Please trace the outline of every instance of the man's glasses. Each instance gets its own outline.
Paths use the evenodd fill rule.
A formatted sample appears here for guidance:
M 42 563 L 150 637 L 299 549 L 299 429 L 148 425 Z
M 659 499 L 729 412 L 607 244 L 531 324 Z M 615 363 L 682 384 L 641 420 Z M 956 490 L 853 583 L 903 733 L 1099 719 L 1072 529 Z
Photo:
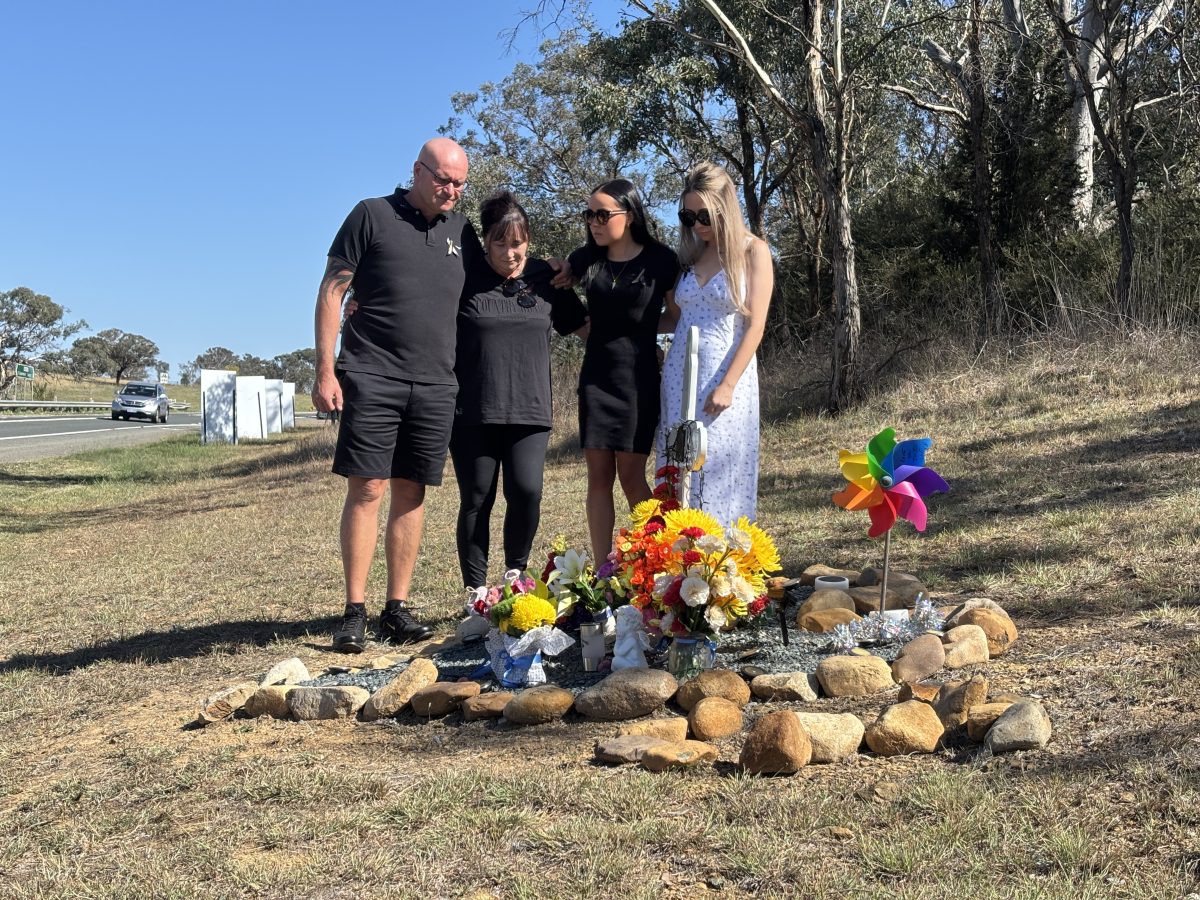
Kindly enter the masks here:
M 467 180 L 456 180 L 439 175 L 436 171 L 421 160 L 417 162 L 426 169 L 430 174 L 435 183 L 442 188 L 452 187 L 460 191 L 464 190 L 467 184 Z
M 681 209 L 678 214 L 679 220 L 684 227 L 690 228 L 694 226 L 697 222 L 703 226 L 710 227 L 712 223 L 709 212 L 705 207 L 696 212 L 686 209 Z
M 628 210 L 612 210 L 604 209 L 596 210 L 586 209 L 581 213 L 585 223 L 590 224 L 594 221 L 602 226 L 608 224 L 612 216 L 618 215 L 627 214 Z
M 530 309 L 536 306 L 537 300 L 531 289 L 521 278 L 505 280 L 502 289 L 503 295 L 508 298 L 516 298 L 519 305 L 523 308 Z

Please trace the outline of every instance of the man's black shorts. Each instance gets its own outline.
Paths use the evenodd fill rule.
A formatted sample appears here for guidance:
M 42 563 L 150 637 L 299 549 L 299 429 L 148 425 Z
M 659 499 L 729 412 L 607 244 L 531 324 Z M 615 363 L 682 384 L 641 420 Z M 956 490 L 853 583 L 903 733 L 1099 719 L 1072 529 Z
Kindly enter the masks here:
M 338 376 L 343 391 L 343 408 L 332 470 L 336 474 L 377 479 L 401 478 L 425 485 L 440 485 L 453 423 L 457 386 L 415 383 L 367 373 L 339 371 Z

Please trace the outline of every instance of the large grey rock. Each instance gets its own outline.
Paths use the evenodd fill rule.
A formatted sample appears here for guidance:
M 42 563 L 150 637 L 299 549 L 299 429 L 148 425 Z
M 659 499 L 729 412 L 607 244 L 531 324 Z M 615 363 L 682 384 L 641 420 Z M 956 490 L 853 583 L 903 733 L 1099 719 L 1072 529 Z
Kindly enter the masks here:
M 750 690 L 756 698 L 766 701 L 795 701 L 812 702 L 818 699 L 819 683 L 815 674 L 801 671 L 797 672 L 759 675 L 750 682 Z
M 793 712 L 809 737 L 811 745 L 811 763 L 832 763 L 839 762 L 857 753 L 863 739 L 865 727 L 862 721 L 856 716 L 850 713 L 837 714 L 801 712 Z
M 595 755 L 598 761 L 612 764 L 633 763 L 640 761 L 645 752 L 655 747 L 670 745 L 674 743 L 651 735 L 624 735 L 599 740 L 595 746 Z
M 397 716 L 418 691 L 435 683 L 438 677 L 438 668 L 429 659 L 416 658 L 395 678 L 378 689 L 363 707 L 363 719 L 370 720 Z
M 575 710 L 585 717 L 605 721 L 614 721 L 639 718 L 662 708 L 678 689 L 678 681 L 667 672 L 651 669 L 626 669 L 614 673 L 580 694 L 575 699 Z
M 292 716 L 298 720 L 326 720 L 353 717 L 369 698 L 371 693 L 362 688 L 350 686 L 326 686 L 322 687 L 293 687 L 288 696 L 289 706 Z
M 260 683 L 260 687 L 265 687 L 273 685 L 291 685 L 310 680 L 311 676 L 305 664 L 297 657 L 293 657 L 281 661 L 272 667 L 264 676 Z
M 1044 748 L 1050 740 L 1052 728 L 1050 718 L 1040 704 L 1034 700 L 1021 700 L 1011 706 L 994 721 L 986 736 L 985 746 L 994 753 Z

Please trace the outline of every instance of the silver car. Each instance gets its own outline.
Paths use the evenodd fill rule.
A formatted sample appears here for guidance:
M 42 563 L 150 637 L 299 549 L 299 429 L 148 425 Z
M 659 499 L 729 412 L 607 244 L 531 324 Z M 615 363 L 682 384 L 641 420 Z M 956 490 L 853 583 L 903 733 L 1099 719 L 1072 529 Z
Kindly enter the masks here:
M 169 400 L 163 385 L 155 383 L 131 382 L 122 387 L 112 402 L 111 413 L 112 420 L 134 417 L 146 417 L 152 422 L 157 421 L 164 423 L 168 421 Z

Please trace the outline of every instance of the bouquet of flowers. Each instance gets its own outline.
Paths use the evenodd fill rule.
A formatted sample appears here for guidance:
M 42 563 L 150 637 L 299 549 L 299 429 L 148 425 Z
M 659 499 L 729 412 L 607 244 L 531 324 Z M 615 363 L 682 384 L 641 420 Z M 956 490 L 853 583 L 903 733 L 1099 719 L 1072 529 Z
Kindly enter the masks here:
M 490 658 L 489 667 L 504 687 L 530 686 L 545 683 L 546 678 L 542 662 L 543 656 L 555 656 L 575 642 L 571 637 L 553 626 L 557 618 L 557 610 L 545 583 L 515 569 L 506 572 L 503 585 L 491 588 L 478 588 L 472 594 L 467 606 L 470 612 L 488 618 L 492 625 L 485 642 Z
M 648 625 L 664 634 L 714 637 L 730 624 L 760 615 L 768 604 L 766 576 L 780 569 L 779 553 L 768 535 L 745 517 L 725 528 L 711 515 L 700 510 L 681 508 L 674 499 L 675 467 L 665 466 L 656 474 L 663 479 L 654 498 L 634 507 L 629 526 L 619 531 L 615 550 L 619 581 L 627 588 L 629 602 L 643 610 Z
M 557 603 L 557 610 L 560 617 L 568 615 L 579 607 L 594 615 L 603 614 L 610 609 L 610 601 L 614 596 L 610 583 L 612 565 L 605 563 L 603 576 L 595 570 L 587 552 L 567 548 L 565 540 L 560 534 L 553 543 L 543 578 Z

